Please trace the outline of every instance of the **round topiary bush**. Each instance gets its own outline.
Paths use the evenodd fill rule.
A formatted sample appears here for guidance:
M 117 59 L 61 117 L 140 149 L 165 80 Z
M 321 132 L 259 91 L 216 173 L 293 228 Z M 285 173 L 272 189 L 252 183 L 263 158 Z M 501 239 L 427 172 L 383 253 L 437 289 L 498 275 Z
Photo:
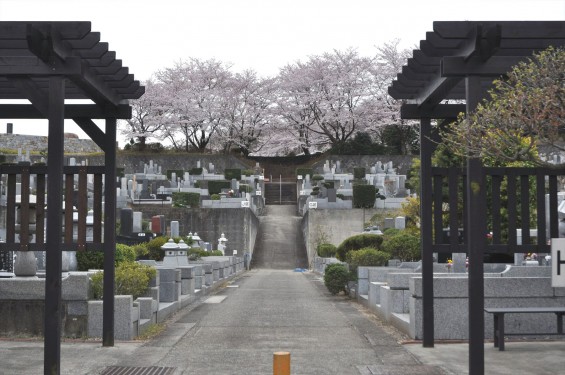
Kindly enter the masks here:
M 332 295 L 335 295 L 342 291 L 346 292 L 346 286 L 349 280 L 349 272 L 345 265 L 339 263 L 335 263 L 327 266 L 325 270 L 324 277 L 324 283 L 328 290 Z
M 383 238 L 381 235 L 373 234 L 365 234 L 367 233 L 353 236 L 346 239 L 337 247 L 336 258 L 342 261 L 346 261 L 346 254 L 350 251 L 354 251 L 365 248 L 369 247 L 377 249 L 380 249 L 383 242 Z
M 421 259 L 420 246 L 420 237 L 403 231 L 385 240 L 382 245 L 383 251 L 389 253 L 392 259 L 398 259 L 402 261 L 416 261 Z
M 388 253 L 378 250 L 374 248 L 365 248 L 356 251 L 352 251 L 347 254 L 348 263 L 352 272 L 356 272 L 357 268 L 360 266 L 385 266 L 391 257 Z
M 335 245 L 328 243 L 321 243 L 323 244 L 319 244 L 317 248 L 317 252 L 318 256 L 323 257 L 334 257 L 337 251 L 337 247 Z

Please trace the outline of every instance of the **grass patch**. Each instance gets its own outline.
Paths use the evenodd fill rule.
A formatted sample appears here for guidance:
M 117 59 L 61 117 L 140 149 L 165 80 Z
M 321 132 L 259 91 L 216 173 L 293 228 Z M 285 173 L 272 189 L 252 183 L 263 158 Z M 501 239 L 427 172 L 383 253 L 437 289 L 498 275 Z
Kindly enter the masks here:
M 153 323 L 144 331 L 144 333 L 136 337 L 135 340 L 143 341 L 152 339 L 160 334 L 164 331 L 166 327 L 164 324 L 158 323 L 157 324 Z

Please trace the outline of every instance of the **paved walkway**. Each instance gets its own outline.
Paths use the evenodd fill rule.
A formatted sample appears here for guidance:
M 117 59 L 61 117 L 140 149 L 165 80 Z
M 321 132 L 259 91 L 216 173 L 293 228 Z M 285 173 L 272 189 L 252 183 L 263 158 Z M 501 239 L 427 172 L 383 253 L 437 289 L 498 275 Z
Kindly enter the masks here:
M 115 347 L 105 348 L 98 342 L 64 342 L 62 346 L 62 374 L 115 374 L 126 373 L 130 375 L 149 374 L 177 375 L 184 374 L 272 374 L 272 353 L 281 350 L 291 352 L 291 374 L 419 375 L 436 374 L 467 375 L 467 344 L 439 344 L 433 349 L 422 348 L 421 344 L 399 344 L 399 334 L 369 314 L 357 303 L 342 296 L 331 296 L 325 288 L 319 276 L 310 272 L 302 273 L 285 270 L 260 269 L 247 272 L 213 296 L 208 296 L 178 313 L 169 323 L 164 333 L 148 342 L 117 342 Z M 507 374 L 560 374 L 565 368 L 565 341 L 548 342 L 508 342 L 506 352 L 495 351 L 491 343 L 485 344 L 486 374 L 502 375 Z M 26 375 L 43 374 L 43 341 L 0 341 L 0 375 Z

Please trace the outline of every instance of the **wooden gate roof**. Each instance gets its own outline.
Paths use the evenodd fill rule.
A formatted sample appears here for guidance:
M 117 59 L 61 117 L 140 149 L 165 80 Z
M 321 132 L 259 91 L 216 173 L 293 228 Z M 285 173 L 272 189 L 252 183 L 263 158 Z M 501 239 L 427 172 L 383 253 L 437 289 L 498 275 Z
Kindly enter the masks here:
M 403 118 L 417 118 L 429 116 L 429 111 L 424 110 L 434 107 L 445 99 L 465 99 L 465 87 L 463 77 L 471 75 L 480 76 L 484 90 L 489 88 L 493 79 L 510 71 L 512 66 L 532 55 L 551 46 L 565 46 L 565 21 L 435 21 L 433 25 L 433 32 L 426 32 L 426 39 L 420 42 L 420 49 L 414 50 L 412 56 L 389 88 L 389 93 L 393 98 L 407 100 L 403 110 Z M 448 107 L 438 106 L 434 118 L 448 117 Z
M 115 52 L 110 50 L 108 43 L 100 42 L 100 33 L 91 31 L 91 22 L 59 22 L 11 21 L 0 23 L 0 99 L 29 99 L 37 108 L 44 109 L 47 104 L 42 102 L 43 93 L 47 92 L 49 85 L 49 77 L 53 75 L 64 75 L 67 79 L 65 85 L 65 99 L 91 99 L 98 107 L 66 106 L 66 117 L 79 117 L 102 118 L 106 117 L 129 118 L 127 111 L 116 114 L 116 109 L 126 104 L 128 99 L 137 99 L 143 95 L 144 89 L 117 57 Z M 0 107 L 1 118 L 45 118 L 45 110 L 42 117 L 32 106 L 24 107 L 5 104 Z

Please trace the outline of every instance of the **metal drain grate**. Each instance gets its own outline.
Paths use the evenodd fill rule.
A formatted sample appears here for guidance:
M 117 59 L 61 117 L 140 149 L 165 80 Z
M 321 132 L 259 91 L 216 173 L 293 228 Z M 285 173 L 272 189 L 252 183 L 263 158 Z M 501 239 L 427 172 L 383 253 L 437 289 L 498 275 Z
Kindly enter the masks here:
M 172 367 L 158 367 L 154 366 L 148 367 L 130 367 L 114 366 L 110 366 L 105 369 L 100 375 L 172 375 L 176 369 Z

